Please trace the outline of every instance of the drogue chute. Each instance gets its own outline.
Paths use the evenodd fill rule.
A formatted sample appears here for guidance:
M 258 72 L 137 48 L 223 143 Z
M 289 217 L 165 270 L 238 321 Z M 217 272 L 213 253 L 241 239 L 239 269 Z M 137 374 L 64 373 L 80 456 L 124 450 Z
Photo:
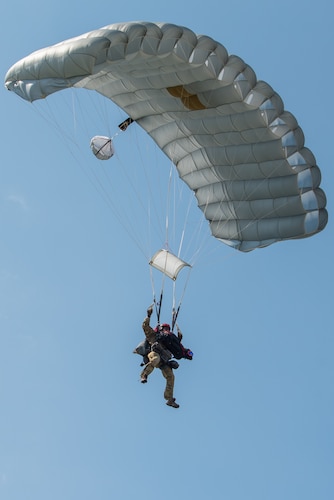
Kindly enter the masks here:
M 114 154 L 114 149 L 112 139 L 108 137 L 104 136 L 95 136 L 91 139 L 90 146 L 94 155 L 100 160 L 107 160 L 111 158 Z

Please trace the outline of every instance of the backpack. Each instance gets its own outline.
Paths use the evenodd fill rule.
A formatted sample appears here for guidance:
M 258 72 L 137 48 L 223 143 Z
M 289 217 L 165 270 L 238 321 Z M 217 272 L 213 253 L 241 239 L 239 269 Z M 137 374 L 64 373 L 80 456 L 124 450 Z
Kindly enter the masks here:
M 143 357 L 143 361 L 140 366 L 143 366 L 149 362 L 148 358 L 147 356 L 151 349 L 151 347 L 149 343 L 145 338 L 141 343 L 137 345 L 137 346 L 133 351 L 133 353 L 141 355 Z
M 173 333 L 167 334 L 160 333 L 158 336 L 157 340 L 162 343 L 163 346 L 171 352 L 176 359 L 180 359 L 184 357 L 185 351 L 185 350 L 178 337 L 174 334 Z

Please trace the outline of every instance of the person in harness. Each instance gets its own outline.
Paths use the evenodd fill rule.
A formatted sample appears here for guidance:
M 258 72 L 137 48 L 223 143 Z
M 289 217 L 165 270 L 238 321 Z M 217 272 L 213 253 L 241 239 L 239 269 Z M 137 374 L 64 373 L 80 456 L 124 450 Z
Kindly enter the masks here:
M 183 358 L 185 359 L 192 360 L 193 354 L 191 350 L 184 347 L 181 341 L 183 337 L 181 331 L 176 324 L 178 335 L 176 336 L 171 330 L 169 324 L 165 323 L 160 326 L 162 327 L 157 327 L 158 331 L 157 336 L 157 340 L 167 349 L 173 354 L 173 357 L 179 360 Z
M 176 408 L 180 408 L 174 397 L 174 376 L 173 369 L 177 369 L 179 365 L 177 361 L 171 358 L 182 359 L 180 358 L 192 359 L 193 355 L 190 349 L 184 348 L 181 343 L 182 338 L 182 334 L 178 328 L 178 337 L 170 331 L 170 326 L 166 323 L 153 329 L 150 325 L 150 320 L 153 310 L 153 306 L 150 306 L 147 311 L 147 315 L 143 322 L 142 326 L 145 336 L 145 340 L 136 347 L 133 352 L 142 355 L 144 368 L 141 373 L 141 382 L 146 383 L 149 375 L 156 368 L 160 368 L 163 375 L 166 380 L 166 385 L 164 393 L 164 397 L 167 405 Z

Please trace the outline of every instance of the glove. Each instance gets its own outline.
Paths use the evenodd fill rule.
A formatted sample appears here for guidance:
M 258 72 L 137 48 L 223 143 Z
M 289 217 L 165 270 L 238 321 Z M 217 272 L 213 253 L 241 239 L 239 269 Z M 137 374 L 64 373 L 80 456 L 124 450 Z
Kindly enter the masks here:
M 194 359 L 193 358 L 193 353 L 190 349 L 186 349 L 186 351 L 184 355 L 184 358 L 190 360 Z
M 148 309 L 147 310 L 147 316 L 150 317 L 151 317 L 151 316 L 153 312 L 153 305 L 150 305 Z

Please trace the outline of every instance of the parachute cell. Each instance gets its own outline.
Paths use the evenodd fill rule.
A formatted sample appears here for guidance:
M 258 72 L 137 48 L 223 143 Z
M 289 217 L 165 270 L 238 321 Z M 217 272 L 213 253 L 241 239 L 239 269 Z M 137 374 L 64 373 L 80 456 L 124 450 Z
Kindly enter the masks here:
M 282 99 L 266 82 L 258 81 L 254 72 L 241 58 L 228 54 L 223 46 L 209 37 L 195 34 L 189 29 L 171 24 L 140 22 L 114 24 L 36 52 L 15 64 L 6 74 L 6 87 L 26 99 L 32 101 L 72 86 L 95 90 L 110 99 L 126 112 L 130 121 L 136 121 L 153 139 L 175 165 L 181 178 L 195 193 L 199 206 L 209 222 L 213 236 L 241 251 L 247 251 L 282 240 L 308 237 L 321 231 L 327 224 L 326 197 L 320 186 L 320 173 L 313 155 L 304 145 L 304 135 L 295 117 L 284 109 Z

